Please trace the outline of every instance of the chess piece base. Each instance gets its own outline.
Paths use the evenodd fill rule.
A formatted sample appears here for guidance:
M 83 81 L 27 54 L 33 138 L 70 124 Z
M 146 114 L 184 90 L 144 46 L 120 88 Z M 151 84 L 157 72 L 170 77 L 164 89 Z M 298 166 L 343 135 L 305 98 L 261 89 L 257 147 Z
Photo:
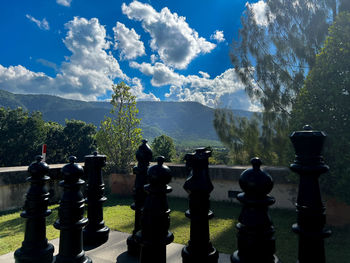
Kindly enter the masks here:
M 137 239 L 134 235 L 130 235 L 127 239 L 127 250 L 130 255 L 133 255 L 138 256 L 140 254 L 141 248 L 140 244 Z
M 83 244 L 89 246 L 98 246 L 103 244 L 108 241 L 110 229 L 106 226 L 101 229 L 96 231 L 90 231 L 88 227 L 83 230 Z
M 16 250 L 14 254 L 15 260 L 16 263 L 29 263 L 33 262 L 42 263 L 49 263 L 53 262 L 53 258 L 54 248 L 52 244 L 48 243 L 46 247 L 46 248 L 38 250 L 39 249 L 32 249 L 28 250 L 22 247 Z
M 238 253 L 238 251 L 235 251 L 231 256 L 230 258 L 231 262 L 232 263 L 243 263 L 246 261 L 243 261 L 239 258 Z M 281 263 L 281 262 L 277 257 L 275 254 L 274 257 L 272 261 L 260 261 L 263 259 L 259 258 L 258 261 L 254 261 L 254 262 L 267 263 Z M 250 262 L 249 260 L 248 262 Z
M 182 255 L 182 262 L 185 263 L 205 262 L 206 263 L 216 263 L 218 262 L 219 254 L 217 250 L 215 248 L 207 254 L 199 253 L 191 253 L 189 250 L 188 246 L 185 246 L 182 250 L 181 257 Z
M 92 263 L 92 261 L 89 257 L 85 256 L 84 250 L 83 253 L 82 253 L 78 255 L 74 258 L 61 256 L 57 255 L 56 258 L 55 263 Z

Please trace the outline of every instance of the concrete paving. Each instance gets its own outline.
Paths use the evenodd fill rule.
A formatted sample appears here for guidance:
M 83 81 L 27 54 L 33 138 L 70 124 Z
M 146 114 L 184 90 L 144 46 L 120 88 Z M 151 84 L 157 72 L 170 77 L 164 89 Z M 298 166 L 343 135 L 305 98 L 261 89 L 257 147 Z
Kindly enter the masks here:
M 108 242 L 94 249 L 88 250 L 86 248 L 86 255 L 90 257 L 94 263 L 137 263 L 139 258 L 130 256 L 127 252 L 126 240 L 129 234 L 116 231 L 111 231 Z M 172 243 L 167 246 L 167 263 L 182 263 L 181 252 L 183 245 Z M 0 256 L 0 263 L 14 263 L 15 261 L 13 256 L 13 252 Z M 230 262 L 230 255 L 220 253 L 219 258 L 219 263 Z M 55 249 L 55 256 L 58 252 L 59 244 L 59 239 L 56 239 L 49 242 L 54 245 Z

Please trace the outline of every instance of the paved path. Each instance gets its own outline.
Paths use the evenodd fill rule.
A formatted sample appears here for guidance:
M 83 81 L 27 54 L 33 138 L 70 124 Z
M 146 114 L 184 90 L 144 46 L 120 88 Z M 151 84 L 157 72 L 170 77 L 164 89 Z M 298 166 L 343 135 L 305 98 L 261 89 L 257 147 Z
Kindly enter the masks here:
M 90 250 L 86 251 L 86 255 L 87 255 L 92 259 L 93 263 L 138 263 L 138 258 L 130 256 L 127 252 L 126 239 L 129 234 L 116 231 L 111 231 L 108 242 L 104 244 L 97 248 Z M 183 245 L 172 243 L 167 246 L 167 263 L 182 263 L 181 252 Z M 0 263 L 14 263 L 15 261 L 13 256 L 13 252 L 0 256 Z M 219 263 L 230 262 L 230 256 L 226 254 L 220 254 L 219 259 Z M 58 239 L 49 241 L 55 246 L 55 255 L 58 253 L 59 241 Z

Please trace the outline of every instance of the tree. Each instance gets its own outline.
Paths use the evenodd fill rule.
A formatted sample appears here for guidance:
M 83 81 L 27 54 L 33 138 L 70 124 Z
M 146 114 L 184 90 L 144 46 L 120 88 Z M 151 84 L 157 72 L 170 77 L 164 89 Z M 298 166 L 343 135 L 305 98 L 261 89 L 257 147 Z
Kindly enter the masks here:
M 265 12 L 258 20 L 257 6 L 249 3 L 241 19 L 242 27 L 239 32 L 240 38 L 233 43 L 233 49 L 231 55 L 232 62 L 238 75 L 245 85 L 249 96 L 260 103 L 266 113 L 270 113 L 264 121 L 272 122 L 275 116 L 285 115 L 280 120 L 287 119 L 296 96 L 303 85 L 306 74 L 315 65 L 315 56 L 322 47 L 330 25 L 335 18 L 339 9 L 346 9 L 350 10 L 348 0 L 304 0 L 292 1 L 269 0 L 258 2 L 260 11 L 263 7 Z
M 96 148 L 95 136 L 96 134 L 96 127 L 92 124 L 88 124 L 83 121 L 79 120 L 65 120 L 65 126 L 63 130 L 64 140 L 65 140 L 65 144 L 66 160 L 71 154 L 77 157 L 78 161 L 84 161 L 84 156 L 92 153 Z
M 278 0 L 261 0 L 254 4 L 247 4 L 247 8 L 241 18 L 242 27 L 239 32 L 239 39 L 233 42 L 231 57 L 236 72 L 245 86 L 246 91 L 250 98 L 261 106 L 262 114 L 260 119 L 261 135 L 260 140 L 264 146 L 265 154 L 269 151 L 276 152 L 281 165 L 289 160 L 288 149 L 281 149 L 282 145 L 289 147 L 288 136 L 283 136 L 289 133 L 290 112 L 297 96 L 304 83 L 305 77 L 310 69 L 315 65 L 315 57 L 322 47 L 330 25 L 335 18 L 339 10 L 350 10 L 349 0 L 300 0 L 296 1 Z M 270 156 L 261 156 L 263 159 Z
M 315 65 L 308 75 L 305 84 L 300 93 L 293 107 L 292 116 L 292 125 L 294 129 L 299 129 L 305 124 L 309 124 L 315 129 L 325 131 L 328 136 L 324 152 L 325 159 L 331 168 L 329 175 L 321 177 L 321 185 L 324 191 L 328 194 L 337 196 L 350 203 L 350 195 L 348 191 L 350 188 L 350 168 L 348 164 L 350 157 L 350 48 L 350 12 L 339 13 L 339 16 L 329 30 L 329 35 L 326 40 L 324 47 L 317 56 Z
M 62 163 L 67 162 L 69 156 L 74 155 L 78 157 L 78 160 L 83 161 L 85 155 L 90 154 L 96 148 L 95 141 L 96 127 L 91 124 L 87 124 L 83 121 L 67 120 L 65 127 L 55 122 L 44 122 L 41 113 L 37 111 L 30 113 L 20 108 L 12 110 L 10 109 L 0 108 L 0 166 L 9 166 L 28 165 L 34 160 L 35 156 L 41 154 L 42 147 L 43 143 L 48 145 L 47 160 L 48 163 Z
M 216 109 L 214 113 L 214 122 L 213 120 L 214 127 L 220 140 L 225 146 L 229 150 L 229 154 L 230 164 L 249 164 L 249 159 L 255 156 L 260 156 L 261 150 L 260 133 L 257 121 L 258 117 L 257 115 L 253 116 L 251 121 L 244 117 L 238 117 L 234 116 L 232 112 L 228 110 L 220 109 Z
M 250 119 L 243 117 L 236 117 L 231 111 L 223 109 L 216 109 L 214 112 L 214 116 L 213 125 L 220 140 L 229 151 L 229 164 L 249 164 L 252 157 L 258 156 L 263 160 L 264 164 L 273 165 L 280 165 L 286 163 L 285 156 L 288 149 L 284 143 L 285 138 L 289 138 L 286 133 L 278 133 L 276 132 L 270 135 L 271 141 L 266 142 L 263 132 L 263 128 L 261 124 L 262 114 L 255 113 Z M 278 121 L 275 125 L 281 125 Z
M 12 110 L 10 109 L 0 108 L 0 166 L 8 166 L 29 165 L 33 160 L 36 155 L 41 154 L 41 146 L 45 137 L 44 120 L 43 122 L 41 113 L 36 111 L 31 114 L 19 107 L 19 108 Z
M 98 132 L 96 138 L 99 151 L 107 155 L 108 161 L 108 167 L 112 172 L 125 173 L 129 173 L 131 163 L 134 159 L 135 153 L 141 141 L 141 129 L 138 127 L 141 120 L 137 118 L 138 110 L 136 106 L 136 97 L 130 93 L 130 88 L 124 83 L 122 82 L 116 85 L 113 85 L 113 93 L 111 103 L 113 107 L 110 113 L 115 116 L 112 118 L 107 116 L 101 123 L 100 129 Z
M 67 162 L 67 155 L 65 150 L 65 146 L 66 144 L 64 132 L 63 133 L 64 128 L 63 126 L 55 122 L 49 122 L 45 123 L 45 131 L 46 135 L 44 143 L 47 144 L 47 151 L 46 162 L 50 164 L 63 163 Z
M 153 157 L 156 158 L 158 157 L 156 156 L 164 156 L 166 162 L 171 162 L 173 157 L 174 156 L 176 152 L 174 143 L 172 138 L 166 135 L 160 135 L 154 139 L 152 143 Z
M 66 120 L 65 127 L 55 122 L 49 122 L 45 123 L 45 127 L 46 135 L 44 142 L 47 146 L 47 163 L 64 163 L 68 161 L 69 156 L 73 155 L 77 157 L 78 161 L 83 162 L 85 155 L 91 154 L 96 148 L 95 136 L 96 134 L 96 127 L 92 124 L 88 124 L 82 121 L 78 120 Z

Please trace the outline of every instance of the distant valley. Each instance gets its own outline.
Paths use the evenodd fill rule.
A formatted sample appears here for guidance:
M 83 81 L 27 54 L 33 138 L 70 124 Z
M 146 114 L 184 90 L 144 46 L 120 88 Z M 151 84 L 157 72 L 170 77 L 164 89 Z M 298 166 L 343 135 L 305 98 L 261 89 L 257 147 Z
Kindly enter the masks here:
M 196 102 L 164 102 L 140 101 L 136 103 L 139 110 L 138 118 L 141 118 L 141 126 L 143 133 L 143 137 L 151 140 L 155 137 L 164 134 L 170 136 L 175 140 L 177 144 L 210 145 L 220 144 L 213 125 L 214 109 L 208 107 Z M 52 121 L 64 124 L 66 119 L 74 119 L 79 120 L 99 126 L 105 115 L 108 115 L 111 108 L 110 102 L 88 102 L 76 100 L 64 99 L 56 96 L 48 95 L 32 95 L 14 94 L 6 91 L 0 90 L 0 107 L 6 107 L 13 108 L 20 107 L 31 112 L 36 111 L 42 112 L 44 121 Z M 233 110 L 234 114 L 238 116 L 250 117 L 253 113 L 248 111 L 238 110 Z

